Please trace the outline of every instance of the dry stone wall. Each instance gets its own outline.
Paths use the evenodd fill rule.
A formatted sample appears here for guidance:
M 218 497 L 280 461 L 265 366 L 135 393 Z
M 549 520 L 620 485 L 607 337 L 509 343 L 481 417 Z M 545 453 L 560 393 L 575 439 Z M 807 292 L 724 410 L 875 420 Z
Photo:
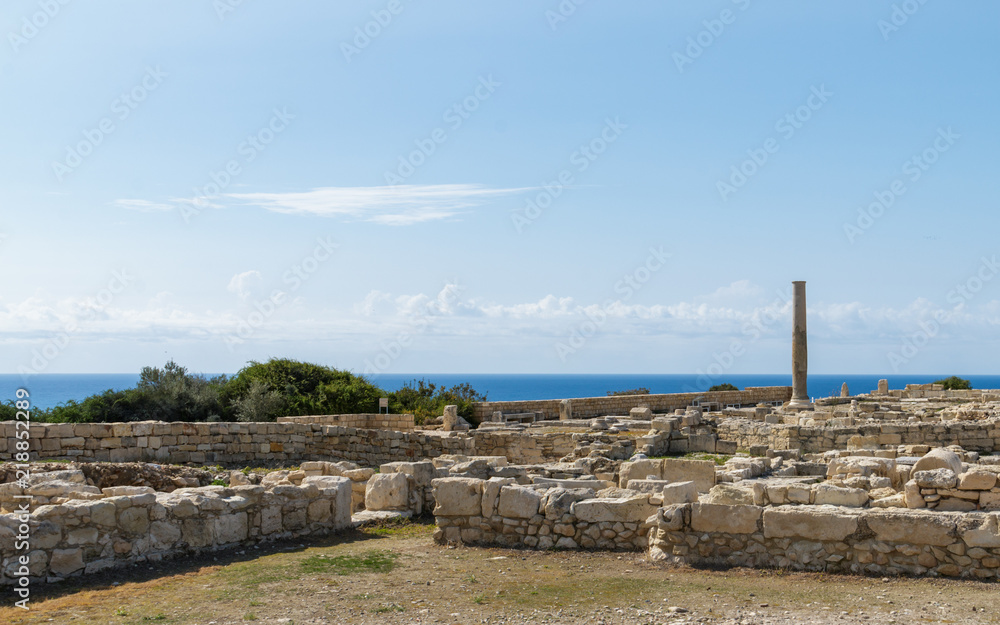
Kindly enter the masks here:
M 932 423 L 918 422 L 881 423 L 844 427 L 803 426 L 761 423 L 757 421 L 731 419 L 718 423 L 717 434 L 720 439 L 735 441 L 739 448 L 746 449 L 763 445 L 770 449 L 799 449 L 804 453 L 818 453 L 839 449 L 848 449 L 851 438 L 857 436 L 870 437 L 875 445 L 918 445 L 943 446 L 958 445 L 969 451 L 988 452 L 1000 450 L 1000 421 L 953 421 Z
M 44 459 L 126 462 L 135 461 L 162 463 L 212 463 L 245 465 L 266 463 L 289 465 L 312 460 L 348 460 L 367 466 L 377 466 L 386 462 L 411 460 L 448 454 L 474 455 L 474 441 L 471 437 L 454 433 L 406 432 L 299 423 L 189 423 L 131 422 L 127 423 L 61 424 L 34 424 L 30 426 L 31 460 Z M 0 460 L 12 460 L 15 452 L 15 422 L 2 422 L 0 426 Z
M 659 394 L 581 398 L 548 400 L 485 402 L 475 404 L 474 411 L 475 417 L 482 422 L 490 421 L 494 412 L 513 413 L 540 412 L 546 420 L 560 419 L 560 404 L 568 401 L 573 419 L 583 419 L 611 415 L 628 415 L 633 407 L 647 406 L 655 413 L 665 413 L 686 408 L 698 400 L 717 403 L 723 406 L 734 405 L 755 405 L 762 402 L 787 402 L 791 397 L 791 387 L 748 387 L 741 391 L 717 391 L 697 393 Z
M 854 509 L 831 506 L 782 506 L 765 508 L 756 506 L 695 503 L 659 508 L 649 544 L 650 557 L 688 565 L 774 567 L 797 570 L 884 575 L 933 575 L 995 579 L 1000 575 L 1000 513 L 963 513 L 891 509 Z
M 413 431 L 415 427 L 414 414 L 407 414 L 362 413 L 362 414 L 316 415 L 281 417 L 277 419 L 277 423 L 288 423 L 333 425 L 361 429 L 378 429 L 400 431 Z
M 457 477 L 434 479 L 433 484 L 435 504 L 434 513 L 438 529 L 433 537 L 441 543 L 489 544 L 540 549 L 556 548 L 640 551 L 646 549 L 646 521 L 656 510 L 656 506 L 649 503 L 649 495 L 636 493 L 631 496 L 618 498 L 597 498 L 594 490 L 584 488 L 566 489 L 544 485 L 524 486 L 515 484 L 511 478 L 492 478 L 488 481 Z
M 11 585 L 23 577 L 52 581 L 150 561 L 245 543 L 309 535 L 322 535 L 349 527 L 351 520 L 351 481 L 345 477 L 320 476 L 306 478 L 300 486 L 291 485 L 184 488 L 168 493 L 146 492 L 148 488 L 130 488 L 135 493 L 92 500 L 72 500 L 56 505 L 43 505 L 26 514 L 0 514 L 0 560 L 7 564 L 0 573 L 0 585 Z M 31 535 L 27 566 L 19 564 L 19 557 L 26 554 L 18 548 L 18 534 Z

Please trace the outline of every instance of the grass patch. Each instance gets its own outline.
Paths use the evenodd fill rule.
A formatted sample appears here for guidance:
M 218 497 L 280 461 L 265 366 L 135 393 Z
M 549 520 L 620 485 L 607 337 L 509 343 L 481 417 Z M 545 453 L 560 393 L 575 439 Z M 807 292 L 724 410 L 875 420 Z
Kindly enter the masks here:
M 349 575 L 363 573 L 383 573 L 391 571 L 396 565 L 397 555 L 391 552 L 378 550 L 371 550 L 358 555 L 329 556 L 321 555 L 311 556 L 301 561 L 300 566 L 304 573 L 313 574 L 332 573 L 338 575 Z
M 693 452 L 684 455 L 684 458 L 699 460 L 706 460 L 714 462 L 717 466 L 723 466 L 730 459 L 735 456 L 722 454 L 713 454 L 702 452 Z
M 436 530 L 434 523 L 420 522 L 414 522 L 404 519 L 402 520 L 388 521 L 370 525 L 360 528 L 360 532 L 369 536 L 403 538 L 413 538 L 426 535 L 429 536 Z

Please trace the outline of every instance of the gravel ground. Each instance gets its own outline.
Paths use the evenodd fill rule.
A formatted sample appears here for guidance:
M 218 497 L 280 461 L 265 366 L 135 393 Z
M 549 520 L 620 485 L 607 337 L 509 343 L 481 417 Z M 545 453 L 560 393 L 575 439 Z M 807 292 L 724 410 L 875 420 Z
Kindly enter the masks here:
M 31 611 L 0 606 L 0 623 L 23 625 L 38 623 L 121 625 L 173 624 L 230 625 L 251 623 L 320 624 L 619 624 L 702 623 L 734 624 L 823 623 L 1000 623 L 1000 588 L 997 584 L 953 580 L 874 578 L 735 569 L 723 571 L 676 568 L 650 562 L 641 554 L 627 554 L 440 547 L 431 541 L 431 525 L 406 526 L 368 529 L 325 540 L 284 543 L 162 563 L 104 575 L 81 583 L 33 589 Z M 4 596 L 2 606 L 11 606 L 13 599 Z

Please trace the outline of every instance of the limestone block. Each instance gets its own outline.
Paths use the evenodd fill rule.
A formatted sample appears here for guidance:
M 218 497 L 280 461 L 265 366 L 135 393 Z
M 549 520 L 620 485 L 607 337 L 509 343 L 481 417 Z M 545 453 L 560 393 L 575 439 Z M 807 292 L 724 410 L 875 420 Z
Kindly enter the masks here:
M 761 519 L 763 508 L 755 506 L 738 505 L 734 506 L 717 504 L 699 503 L 692 503 L 691 508 L 691 529 L 698 532 L 718 532 L 736 534 L 749 534 L 757 532 L 759 519 Z
M 962 473 L 962 462 L 960 457 L 954 452 L 944 448 L 936 448 L 931 450 L 917 461 L 914 465 L 911 472 L 911 478 L 915 472 L 932 470 L 937 469 L 949 469 L 956 475 Z
M 628 490 L 632 490 L 648 494 L 660 494 L 664 487 L 671 483 L 669 481 L 656 479 L 633 479 L 628 482 L 626 487 Z
M 101 494 L 101 490 L 96 487 L 79 483 L 60 480 L 53 480 L 39 483 L 30 486 L 26 493 L 33 496 L 50 498 L 55 497 L 60 497 L 73 498 L 77 495 L 90 494 Z
M 958 523 L 959 534 L 967 546 L 978 548 L 995 549 L 1000 548 L 1000 514 L 987 514 L 964 518 Z
M 980 505 L 983 510 L 1000 510 L 1000 492 L 992 492 L 983 492 L 980 496 Z
M 650 516 L 656 513 L 657 506 L 650 504 L 648 496 L 644 495 L 616 498 L 596 498 L 576 502 L 571 507 L 571 513 L 581 520 L 589 523 L 608 522 L 643 522 Z
M 530 518 L 538 514 L 543 495 L 534 489 L 513 485 L 501 488 L 498 501 L 497 514 L 505 518 Z
M 514 479 L 493 477 L 484 483 L 481 503 L 482 511 L 482 516 L 487 519 L 492 518 L 496 513 L 496 507 L 501 488 L 504 486 L 511 485 L 515 483 Z
M 988 490 L 994 487 L 997 482 L 997 476 L 995 473 L 978 469 L 973 469 L 958 476 L 958 484 L 957 488 L 961 490 Z
M 213 532 L 216 544 L 226 544 L 239 542 L 247 539 L 248 535 L 248 521 L 246 512 L 241 512 L 234 514 L 226 515 L 213 519 Z
M 678 482 L 662 487 L 662 505 L 667 506 L 671 505 L 697 502 L 699 496 L 696 484 L 691 480 L 686 482 Z
M 482 503 L 481 498 L 484 484 L 483 480 L 472 478 L 451 477 L 453 478 L 436 478 L 432 482 L 434 497 L 436 504 L 433 512 L 435 516 L 471 516 L 478 515 L 482 509 Z
M 662 460 L 640 459 L 622 463 L 619 469 L 619 485 L 624 488 L 632 480 L 639 480 L 646 479 L 650 476 L 655 476 L 662 479 Z
M 662 459 L 662 478 L 671 482 L 694 481 L 699 493 L 708 493 L 716 483 L 715 463 L 711 461 L 673 458 Z
M 909 480 L 904 487 L 904 501 L 907 508 L 926 508 L 926 503 L 920 492 L 920 488 L 914 480 Z
M 562 399 L 559 404 L 559 420 L 572 420 L 572 405 L 570 399 Z
M 161 550 L 166 550 L 172 548 L 177 541 L 181 538 L 181 529 L 174 524 L 166 521 L 156 521 L 151 524 L 150 529 L 150 538 L 154 549 Z
M 118 525 L 124 532 L 132 534 L 143 535 L 147 533 L 149 526 L 148 509 L 141 507 L 130 507 L 120 512 L 118 519 Z
M 428 461 L 423 461 L 419 462 L 392 462 L 381 465 L 380 470 L 381 473 L 399 473 L 412 476 L 415 482 L 416 486 L 421 488 L 430 486 L 432 481 L 435 477 L 435 468 L 432 462 Z
M 651 409 L 647 406 L 632 407 L 629 412 L 629 416 L 631 419 L 642 420 L 652 420 L 652 413 Z
M 101 489 L 101 491 L 104 495 L 109 497 L 134 495 L 155 493 L 156 492 L 152 487 L 136 486 L 116 486 Z
M 904 494 L 899 493 L 897 494 L 891 495 L 872 500 L 870 505 L 874 508 L 908 508 Z
M 754 505 L 753 489 L 748 486 L 740 486 L 733 484 L 721 483 L 713 487 L 705 498 L 705 502 L 714 504 L 725 505 Z
M 672 429 L 672 420 L 662 417 L 652 418 L 651 427 L 656 432 L 669 434 Z
M 883 542 L 921 544 L 940 546 L 947 546 L 956 541 L 954 536 L 956 527 L 955 517 L 931 511 L 892 509 L 870 511 L 865 518 L 870 529 L 876 533 L 876 539 Z
M 403 510 L 408 507 L 409 497 L 408 479 L 405 473 L 381 473 L 373 476 L 367 483 L 365 495 L 365 507 L 369 510 Z
M 547 519 L 557 520 L 570 513 L 573 504 L 579 501 L 595 498 L 595 491 L 589 488 L 581 489 L 573 489 L 555 488 L 546 491 L 541 504 L 541 510 Z
M 950 497 L 942 497 L 935 508 L 936 511 L 959 511 L 964 512 L 977 510 L 978 506 L 976 502 L 965 499 Z
M 817 505 L 829 505 L 849 507 L 862 507 L 867 502 L 869 497 L 867 491 L 857 488 L 849 488 L 839 487 L 828 484 L 817 484 L 813 489 L 813 502 Z
M 63 577 L 84 569 L 83 553 L 83 549 L 56 549 L 52 553 L 49 565 L 51 573 L 56 576 Z
M 764 532 L 765 538 L 778 538 L 795 537 L 820 541 L 842 541 L 857 531 L 860 512 L 835 507 L 803 506 L 784 506 L 765 509 L 763 514 Z
M 911 473 L 911 477 L 917 484 L 921 488 L 948 489 L 955 488 L 957 481 L 957 477 L 956 473 L 949 469 L 943 468 L 936 468 L 938 469 L 915 471 Z

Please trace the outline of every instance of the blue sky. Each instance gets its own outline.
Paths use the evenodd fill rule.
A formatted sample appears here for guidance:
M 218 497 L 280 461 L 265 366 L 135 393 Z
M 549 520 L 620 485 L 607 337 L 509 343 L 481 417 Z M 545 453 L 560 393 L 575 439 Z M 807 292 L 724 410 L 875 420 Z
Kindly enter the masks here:
M 0 265 L 0 372 L 128 372 L 172 358 L 196 371 L 232 372 L 250 360 L 291 356 L 359 372 L 780 373 L 790 370 L 790 282 L 808 282 L 811 372 L 822 373 L 994 373 L 1000 308 L 996 237 L 1000 127 L 997 116 L 1000 5 L 989 2 L 611 2 L 571 0 L 523 3 L 392 0 L 294 3 L 11 0 L 0 18 Z

